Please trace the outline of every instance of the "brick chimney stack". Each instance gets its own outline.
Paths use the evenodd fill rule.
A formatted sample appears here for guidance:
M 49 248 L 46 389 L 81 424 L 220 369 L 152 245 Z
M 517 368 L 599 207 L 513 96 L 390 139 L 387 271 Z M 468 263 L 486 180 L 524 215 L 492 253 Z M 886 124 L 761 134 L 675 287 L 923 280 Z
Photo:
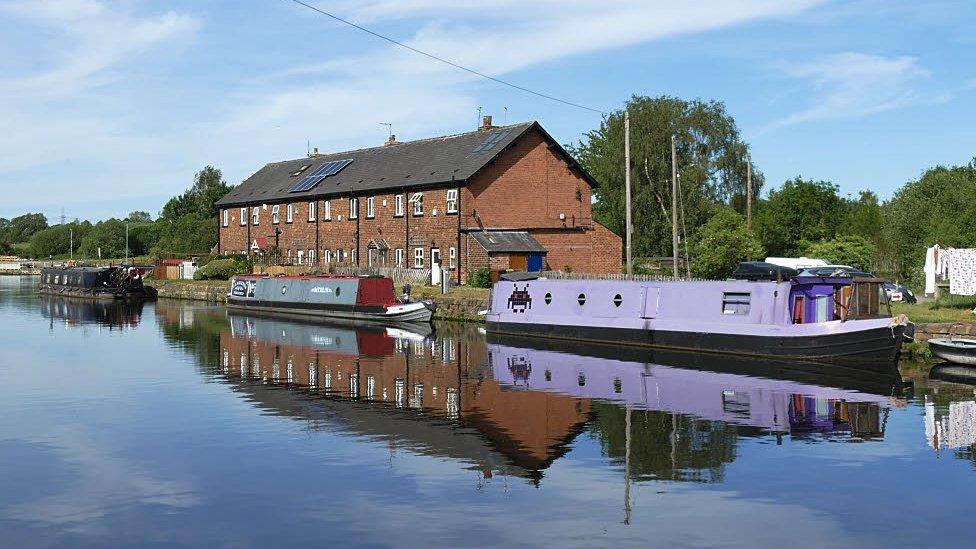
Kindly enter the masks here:
M 398 143 L 395 135 L 391 135 L 385 143 L 386 146 L 394 145 Z
M 492 125 L 492 117 L 491 115 L 487 115 L 483 117 L 482 123 L 481 130 L 486 130 L 491 129 L 495 126 Z

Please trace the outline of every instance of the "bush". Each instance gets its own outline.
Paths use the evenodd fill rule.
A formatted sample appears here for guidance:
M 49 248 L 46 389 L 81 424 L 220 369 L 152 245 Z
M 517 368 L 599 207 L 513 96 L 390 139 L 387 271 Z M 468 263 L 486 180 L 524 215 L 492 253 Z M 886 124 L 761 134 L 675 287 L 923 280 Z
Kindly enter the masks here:
M 745 228 L 745 219 L 735 211 L 728 207 L 719 209 L 707 223 L 700 228 L 697 235 L 691 240 L 690 253 L 692 260 L 691 268 L 696 277 L 711 279 L 723 279 L 731 275 L 739 262 L 762 257 L 763 249 L 757 238 Z
M 196 271 L 194 275 L 194 280 L 227 280 L 232 276 L 241 272 L 237 263 L 232 259 L 218 259 L 208 263 Z
M 491 279 L 489 270 L 486 268 L 482 268 L 470 273 L 469 272 L 467 281 L 469 286 L 480 288 L 487 288 L 491 287 Z

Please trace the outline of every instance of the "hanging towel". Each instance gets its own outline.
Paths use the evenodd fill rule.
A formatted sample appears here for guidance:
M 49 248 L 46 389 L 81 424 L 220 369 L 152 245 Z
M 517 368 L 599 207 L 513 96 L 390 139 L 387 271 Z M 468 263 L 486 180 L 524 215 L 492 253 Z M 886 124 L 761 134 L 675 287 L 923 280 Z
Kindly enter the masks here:
M 976 295 L 976 249 L 953 249 L 948 251 L 949 259 L 949 271 L 950 293 L 954 295 Z
M 936 288 L 937 252 L 939 246 L 931 246 L 926 251 L 924 267 L 925 283 L 924 293 L 927 295 L 934 295 Z

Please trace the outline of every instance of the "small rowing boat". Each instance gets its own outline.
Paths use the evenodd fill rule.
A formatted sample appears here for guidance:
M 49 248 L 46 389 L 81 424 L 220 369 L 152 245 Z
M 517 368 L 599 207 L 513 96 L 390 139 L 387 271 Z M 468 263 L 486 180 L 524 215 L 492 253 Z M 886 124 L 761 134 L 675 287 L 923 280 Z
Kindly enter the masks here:
M 385 277 L 366 277 L 339 275 L 293 276 L 272 277 L 256 275 L 239 275 L 232 278 L 231 292 L 227 296 L 227 304 L 230 309 L 253 312 L 262 312 L 298 318 L 338 319 L 379 322 L 430 322 L 435 308 L 432 301 L 415 301 L 406 296 L 402 298 L 396 298 L 392 279 Z
M 949 362 L 971 366 L 976 366 L 976 340 L 963 338 L 953 338 L 940 338 L 932 339 L 928 341 L 929 348 L 933 355 Z

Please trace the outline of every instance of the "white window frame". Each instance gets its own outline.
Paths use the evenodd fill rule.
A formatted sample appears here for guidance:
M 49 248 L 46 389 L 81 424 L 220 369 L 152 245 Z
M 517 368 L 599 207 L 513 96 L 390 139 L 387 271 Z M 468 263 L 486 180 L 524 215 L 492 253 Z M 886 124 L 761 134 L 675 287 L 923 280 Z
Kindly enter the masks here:
M 229 225 L 229 220 L 230 216 L 229 214 L 230 210 L 229 209 L 225 209 L 223 210 L 222 211 L 222 226 L 224 227 L 228 227 Z
M 423 193 L 417 192 L 412 195 L 410 201 L 413 206 L 413 216 L 422 216 L 424 212 L 423 211 Z
M 424 268 L 424 247 L 414 247 L 414 268 L 420 269 Z
M 280 224 L 280 205 L 272 205 L 272 224 Z
M 244 208 L 240 208 L 240 225 L 242 226 L 246 226 L 247 224 L 248 212 L 248 208 L 246 207 L 242 207 Z
M 458 203 L 459 189 L 448 189 L 446 197 L 446 213 L 458 213 Z
M 357 249 L 353 248 L 350 252 L 350 263 L 353 264 L 357 264 Z
M 309 249 L 306 256 L 307 258 L 308 265 L 315 265 L 315 263 L 316 251 L 313 249 Z
M 375 218 L 375 197 L 368 197 L 366 205 L 366 218 Z
M 331 203 L 331 199 L 323 201 L 324 207 L 324 221 L 332 221 Z
M 359 198 L 350 198 L 349 203 L 349 214 L 348 219 L 353 220 L 358 218 L 359 210 Z
M 401 194 L 397 194 L 394 201 L 395 205 L 394 214 L 395 217 L 402 217 L 404 214 L 404 203 L 405 195 Z
M 402 268 L 404 265 L 405 249 L 401 248 L 397 248 L 395 251 L 395 266 L 398 268 Z
M 323 251 L 323 255 L 324 263 L 327 264 L 331 263 L 332 259 L 332 253 L 330 249 L 324 249 Z
M 299 265 L 303 265 L 304 263 L 305 255 L 305 251 L 303 250 L 297 250 L 297 264 Z
M 295 209 L 293 204 L 289 203 L 286 207 L 286 223 L 293 223 L 294 217 L 294 211 Z
M 257 226 L 260 224 L 260 208 L 256 206 L 252 208 L 252 225 Z
M 345 256 L 344 250 L 342 248 L 338 248 L 336 251 L 336 263 L 340 263 L 340 264 L 344 262 Z
M 312 222 L 316 221 L 316 217 L 317 203 L 314 201 L 309 201 L 308 204 L 308 222 Z
M 449 269 L 453 270 L 455 268 L 456 260 L 456 248 L 452 246 L 449 249 Z

